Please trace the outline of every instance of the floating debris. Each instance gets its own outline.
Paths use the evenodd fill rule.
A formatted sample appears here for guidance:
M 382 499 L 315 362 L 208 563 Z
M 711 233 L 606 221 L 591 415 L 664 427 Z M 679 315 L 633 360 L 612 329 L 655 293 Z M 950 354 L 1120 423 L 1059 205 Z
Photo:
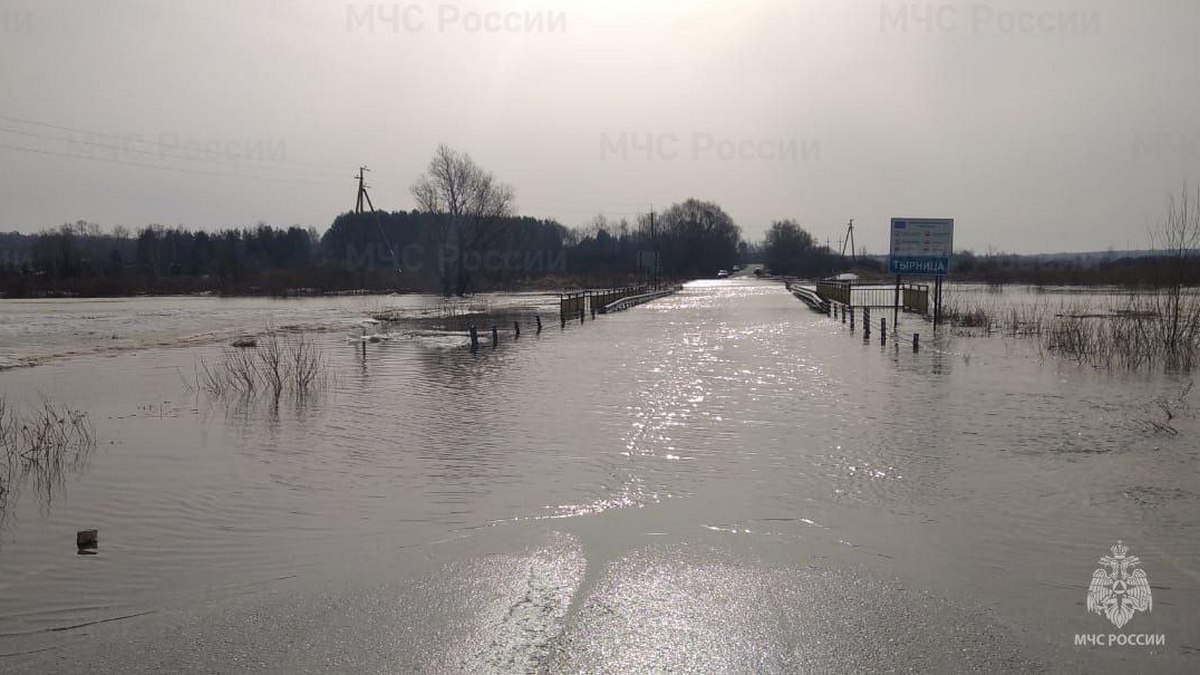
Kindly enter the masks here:
M 98 530 L 94 529 L 82 530 L 77 532 L 77 545 L 78 553 L 82 555 L 95 554 L 98 550 Z

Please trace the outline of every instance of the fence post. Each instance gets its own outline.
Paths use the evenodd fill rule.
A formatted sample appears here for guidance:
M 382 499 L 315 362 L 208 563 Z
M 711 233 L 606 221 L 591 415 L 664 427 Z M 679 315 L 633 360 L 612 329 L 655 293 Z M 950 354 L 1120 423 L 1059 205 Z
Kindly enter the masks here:
M 492 346 L 494 350 L 497 347 L 498 341 L 498 330 L 496 324 L 493 323 L 491 328 L 492 338 Z
M 469 327 L 469 331 L 471 346 L 471 350 L 474 351 L 478 349 L 478 338 L 476 326 L 472 323 Z
M 886 345 L 887 337 L 887 325 L 886 318 L 881 318 L 880 323 L 880 333 L 881 345 Z
M 920 337 L 919 333 L 913 333 L 913 349 L 914 353 L 919 352 L 920 344 Z
M 582 324 L 585 320 L 585 310 L 582 304 L 581 305 L 579 311 L 579 319 L 581 323 Z
M 539 315 L 535 315 L 536 325 L 536 330 L 539 335 L 542 331 L 542 322 Z
M 855 328 L 855 310 L 853 306 L 851 306 L 849 312 L 850 319 L 849 323 L 850 331 L 853 332 Z
M 519 321 L 514 321 L 514 328 L 515 338 L 519 338 L 520 336 L 520 325 Z
M 863 307 L 863 322 L 864 330 L 863 334 L 864 340 L 870 340 L 871 327 L 870 310 L 868 307 Z

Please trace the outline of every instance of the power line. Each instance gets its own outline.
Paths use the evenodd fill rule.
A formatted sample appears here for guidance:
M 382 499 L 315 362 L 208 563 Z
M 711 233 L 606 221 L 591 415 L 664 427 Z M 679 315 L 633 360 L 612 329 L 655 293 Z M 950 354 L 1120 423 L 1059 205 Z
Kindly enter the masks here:
M 124 135 L 52 124 L 29 119 L 0 114 L 0 119 L 19 123 L 75 133 L 90 134 L 96 136 L 118 138 L 132 142 L 164 148 L 171 150 L 179 150 L 178 146 L 158 141 L 144 140 L 140 136 L 128 134 Z M 270 160 L 278 163 L 304 165 L 321 165 L 317 163 L 283 158 Z M 339 174 L 329 172 L 319 172 L 328 177 L 334 177 Z
M 167 154 L 161 151 L 156 152 L 131 148 L 119 148 L 111 144 L 99 142 L 64 138 L 28 131 L 0 127 L 0 132 L 58 142 L 65 142 L 69 146 L 75 144 L 91 146 L 113 151 L 115 153 L 130 153 L 153 158 L 174 159 L 204 163 L 209 163 L 237 168 L 247 168 L 258 171 L 264 171 L 277 172 L 299 176 L 304 178 L 321 177 L 321 174 L 309 174 L 287 169 L 263 166 L 256 166 L 248 163 L 182 155 Z M 105 157 L 93 157 L 89 155 L 79 155 L 75 153 L 65 153 L 70 157 L 105 160 Z
M 93 161 L 192 174 L 285 183 L 314 185 L 335 187 L 337 184 L 322 182 L 251 175 L 245 174 L 235 174 L 152 164 L 140 162 L 75 155 L 68 153 L 17 146 L 5 143 L 0 143 L 0 148 L 49 156 L 64 157 L 70 159 Z

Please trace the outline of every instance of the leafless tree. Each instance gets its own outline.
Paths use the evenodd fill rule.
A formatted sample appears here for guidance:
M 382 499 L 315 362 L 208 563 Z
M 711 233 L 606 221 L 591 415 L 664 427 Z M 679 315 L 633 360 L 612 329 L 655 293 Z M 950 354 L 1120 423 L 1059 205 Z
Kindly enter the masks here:
M 494 176 L 477 165 L 470 157 L 443 144 L 438 147 L 426 172 L 410 188 L 419 209 L 437 216 L 440 224 L 440 273 L 444 293 L 462 296 L 470 290 L 470 260 L 478 260 L 488 245 L 499 239 L 500 222 L 512 213 L 514 197 L 513 189 L 497 180 Z
M 1180 358 L 1189 362 L 1196 347 L 1195 343 L 1200 336 L 1200 298 L 1187 292 L 1185 284 L 1190 268 L 1200 263 L 1200 186 L 1191 192 L 1186 185 L 1182 188 L 1179 198 L 1171 197 L 1167 214 L 1159 228 L 1150 232 L 1151 245 L 1164 259 L 1163 271 L 1166 291 L 1159 299 L 1158 312 L 1164 325 L 1165 345 L 1169 366 L 1178 368 Z

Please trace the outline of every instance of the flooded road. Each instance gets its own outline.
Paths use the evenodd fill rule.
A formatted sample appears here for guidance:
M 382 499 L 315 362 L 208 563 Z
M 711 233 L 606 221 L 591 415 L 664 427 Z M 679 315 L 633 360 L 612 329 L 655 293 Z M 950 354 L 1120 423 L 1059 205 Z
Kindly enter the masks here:
M 1183 412 L 1170 421 L 1177 434 L 1155 432 L 1156 399 L 1179 395 L 1187 380 L 1168 376 L 1112 374 L 1046 358 L 1022 340 L 929 335 L 929 326 L 909 318 L 900 330 L 922 332 L 923 350 L 851 336 L 842 324 L 812 313 L 775 282 L 733 279 L 689 284 L 677 295 L 561 330 L 548 312 L 543 334 L 502 332 L 499 345 L 471 354 L 462 336 L 401 328 L 377 344 L 346 339 L 358 321 L 377 308 L 312 301 L 299 316 L 275 315 L 276 325 L 316 325 L 335 380 L 329 389 L 303 401 L 212 401 L 181 386 L 200 359 L 216 359 L 219 345 L 103 351 L 0 372 L 0 394 L 27 403 L 44 394 L 90 413 L 99 444 L 53 485 L 26 484 L 8 498 L 0 539 L 0 671 L 170 670 L 311 672 L 696 670 L 700 671 L 1087 670 L 1187 672 L 1200 668 L 1200 482 L 1195 470 L 1200 424 Z M 1075 647 L 1075 634 L 1113 633 L 1113 625 L 1084 606 L 1093 569 L 1120 539 L 1141 559 L 1154 591 L 1153 612 L 1137 614 L 1123 631 L 1166 636 L 1160 647 Z M 99 555 L 75 556 L 74 532 L 99 528 Z M 503 306 L 505 311 L 547 311 L 544 297 Z M 221 326 L 241 330 L 246 314 Z

